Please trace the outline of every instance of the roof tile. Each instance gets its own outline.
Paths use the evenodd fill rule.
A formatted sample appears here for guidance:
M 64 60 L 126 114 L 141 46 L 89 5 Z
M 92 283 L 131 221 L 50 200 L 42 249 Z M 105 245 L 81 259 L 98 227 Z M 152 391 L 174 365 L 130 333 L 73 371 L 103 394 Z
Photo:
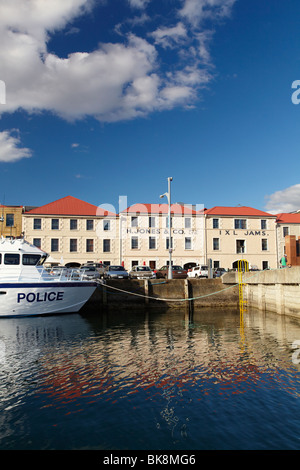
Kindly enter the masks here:
M 36 208 L 26 212 L 26 214 L 53 215 L 59 215 L 82 216 L 97 216 L 101 217 L 106 216 L 117 216 L 112 212 L 110 212 L 100 207 L 91 204 L 71 196 L 67 196 L 50 203 Z
M 245 206 L 238 206 L 234 207 L 222 206 L 216 206 L 207 210 L 204 212 L 208 215 L 213 215 L 236 216 L 248 216 L 269 217 L 277 217 L 274 215 L 251 207 Z

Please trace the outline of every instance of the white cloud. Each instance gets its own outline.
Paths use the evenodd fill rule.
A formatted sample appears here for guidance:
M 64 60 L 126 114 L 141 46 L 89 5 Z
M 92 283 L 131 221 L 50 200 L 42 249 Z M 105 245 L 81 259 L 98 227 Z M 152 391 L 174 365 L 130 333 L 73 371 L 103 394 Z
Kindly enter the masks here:
M 214 20 L 226 17 L 230 15 L 233 6 L 236 0 L 184 0 L 183 6 L 179 13 L 181 17 L 186 19 L 194 26 L 198 26 L 203 20 L 210 19 L 214 19 Z
M 270 195 L 266 196 L 266 203 L 265 207 L 267 211 L 273 214 L 293 212 L 294 211 L 300 210 L 300 183 L 295 185 L 291 186 L 282 190 L 277 191 Z
M 19 146 L 21 142 L 19 136 L 16 137 L 10 134 L 15 131 L 2 131 L 0 134 L 0 162 L 14 162 L 23 158 L 28 158 L 32 156 L 31 150 L 27 148 L 23 148 Z
M 48 51 L 48 43 L 51 35 L 60 30 L 72 31 L 72 20 L 92 9 L 95 0 L 9 0 L 2 0 L 0 22 L 0 49 L 1 79 L 6 85 L 6 104 L 1 105 L 0 112 L 13 112 L 21 108 L 30 113 L 48 111 L 67 120 L 73 120 L 91 116 L 103 122 L 110 122 L 144 116 L 153 111 L 168 109 L 178 105 L 188 106 L 193 104 L 197 96 L 198 89 L 210 80 L 211 76 L 207 69 L 210 61 L 208 45 L 212 35 L 206 31 L 192 32 L 188 30 L 193 12 L 221 16 L 227 13 L 235 0 L 186 0 L 180 13 L 182 21 L 170 27 L 159 27 L 151 34 L 142 39 L 131 32 L 118 43 L 102 43 L 92 51 L 79 51 L 62 58 Z M 178 48 L 178 63 L 172 65 L 172 73 L 161 68 L 158 46 Z M 129 0 L 129 4 L 134 8 L 147 8 L 148 0 Z M 144 12 L 143 21 L 149 18 Z M 202 17 L 196 14 L 197 21 Z
M 187 32 L 185 27 L 181 21 L 176 26 L 168 28 L 164 27 L 160 28 L 150 34 L 155 40 L 155 44 L 158 44 L 165 48 L 169 47 L 173 47 L 179 43 L 187 37 Z
M 128 0 L 130 5 L 135 8 L 139 8 L 142 9 L 146 7 L 146 5 L 151 1 L 149 0 Z

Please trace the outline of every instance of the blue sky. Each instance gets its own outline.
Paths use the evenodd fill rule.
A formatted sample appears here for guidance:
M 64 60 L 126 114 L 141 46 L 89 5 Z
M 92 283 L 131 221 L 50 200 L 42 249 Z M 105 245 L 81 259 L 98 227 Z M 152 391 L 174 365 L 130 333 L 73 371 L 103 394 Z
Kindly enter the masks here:
M 300 106 L 292 102 L 292 83 L 300 79 L 300 0 L 63 0 L 2 0 L 0 8 L 0 80 L 5 86 L 5 97 L 0 87 L 0 203 L 40 206 L 70 194 L 95 205 L 110 204 L 118 210 L 118 196 L 127 196 L 128 205 L 136 203 L 160 203 L 159 195 L 167 190 L 167 177 L 172 175 L 172 202 L 203 204 L 207 209 L 216 205 L 245 205 L 276 213 L 300 209 Z

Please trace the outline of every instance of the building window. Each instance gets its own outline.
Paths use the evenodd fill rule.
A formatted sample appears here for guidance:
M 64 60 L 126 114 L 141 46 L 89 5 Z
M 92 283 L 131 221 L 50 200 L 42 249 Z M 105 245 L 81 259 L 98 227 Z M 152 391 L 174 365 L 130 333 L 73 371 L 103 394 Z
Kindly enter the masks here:
M 150 216 L 149 219 L 149 226 L 150 228 L 154 228 L 155 226 L 155 218 L 154 216 Z
M 213 250 L 219 250 L 220 248 L 219 242 L 219 238 L 213 238 Z
M 103 242 L 103 252 L 110 252 L 110 239 L 104 239 Z
M 136 260 L 132 260 L 131 265 L 133 267 L 139 265 L 138 261 Z
M 166 248 L 168 251 L 169 247 L 169 238 L 166 238 Z M 171 250 L 173 247 L 173 237 L 171 237 Z
M 51 229 L 54 230 L 58 230 L 59 228 L 59 219 L 52 219 L 51 222 Z
M 156 269 L 156 262 L 155 260 L 150 260 L 149 263 L 150 270 L 151 269 L 153 270 Z
M 289 227 L 283 227 L 283 237 L 287 236 L 288 234 L 289 236 Z
M 156 238 L 154 237 L 149 237 L 149 249 L 156 249 Z
M 51 252 L 58 252 L 59 250 L 59 239 L 55 238 L 56 239 L 51 239 Z
M 86 252 L 93 252 L 94 250 L 94 240 L 92 239 L 87 239 L 86 242 Z
M 269 269 L 269 262 L 267 261 L 262 261 L 262 269 L 264 270 Z
M 245 240 L 236 240 L 236 253 L 240 254 L 241 253 L 245 253 Z
M 14 214 L 8 214 L 7 212 L 6 217 L 6 227 L 13 227 L 14 225 Z
M 77 252 L 77 239 L 70 239 L 70 252 Z
M 214 260 L 213 263 L 213 268 L 219 268 L 220 266 L 220 262 L 216 260 Z
M 33 245 L 36 246 L 36 247 L 41 249 L 41 238 L 33 238 Z
M 138 249 L 138 237 L 131 237 L 131 249 Z
M 33 221 L 33 229 L 36 230 L 40 230 L 41 228 L 41 219 L 39 218 L 34 218 Z
M 78 226 L 78 222 L 77 219 L 70 219 L 70 230 L 77 230 Z
M 234 228 L 237 229 L 246 229 L 247 227 L 247 220 L 245 219 L 234 219 Z
M 191 250 L 192 248 L 192 241 L 191 237 L 185 237 L 185 250 Z
M 262 239 L 262 251 L 267 251 L 268 249 L 268 240 L 266 239 Z
M 93 230 L 94 228 L 94 220 L 90 219 L 87 219 L 86 222 L 86 230 Z
M 214 218 L 213 221 L 213 227 L 214 229 L 218 229 L 219 227 L 219 219 Z
M 103 220 L 103 230 L 105 231 L 109 231 L 110 229 L 110 220 Z
M 187 217 L 184 219 L 185 223 L 185 228 L 187 229 L 191 228 L 191 218 L 189 217 Z
M 136 216 L 132 216 L 131 219 L 131 227 L 138 227 L 138 217 Z
M 267 220 L 261 220 L 261 229 L 263 230 L 267 229 Z

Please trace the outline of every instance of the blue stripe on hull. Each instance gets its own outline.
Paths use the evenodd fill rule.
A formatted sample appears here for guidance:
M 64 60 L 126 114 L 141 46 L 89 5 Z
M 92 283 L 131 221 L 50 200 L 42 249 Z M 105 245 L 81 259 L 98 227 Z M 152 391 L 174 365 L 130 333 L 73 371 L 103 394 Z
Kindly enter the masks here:
M 67 287 L 89 287 L 91 286 L 96 287 L 98 284 L 94 282 L 84 282 L 86 283 L 78 282 L 74 282 L 70 281 L 68 282 L 41 282 L 31 283 L 33 282 L 27 283 L 0 283 L 0 289 L 5 288 L 20 288 L 24 287 L 29 288 L 33 287 L 35 288 L 60 287 L 58 288 Z

